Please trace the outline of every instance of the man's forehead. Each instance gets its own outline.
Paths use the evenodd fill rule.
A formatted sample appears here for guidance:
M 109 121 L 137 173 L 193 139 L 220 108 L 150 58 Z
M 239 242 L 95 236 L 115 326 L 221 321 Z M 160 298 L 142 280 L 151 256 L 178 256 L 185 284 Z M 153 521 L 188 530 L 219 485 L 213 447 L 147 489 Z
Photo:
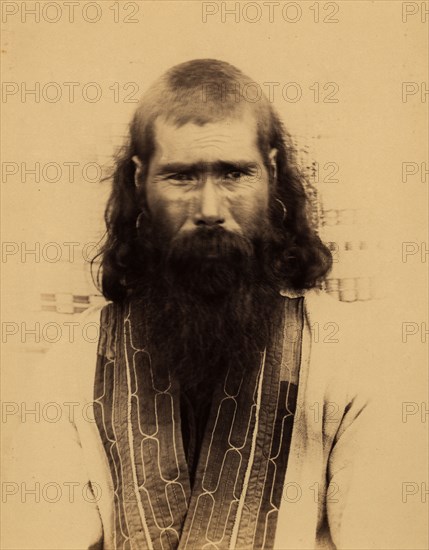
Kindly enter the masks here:
M 226 155 L 229 161 L 249 157 L 249 161 L 260 153 L 257 146 L 257 124 L 254 116 L 249 115 L 238 118 L 229 118 L 203 124 L 197 124 L 193 122 L 188 122 L 179 126 L 173 122 L 159 117 L 154 124 L 156 149 L 156 156 L 158 161 L 187 160 L 193 161 L 200 160 L 215 160 Z

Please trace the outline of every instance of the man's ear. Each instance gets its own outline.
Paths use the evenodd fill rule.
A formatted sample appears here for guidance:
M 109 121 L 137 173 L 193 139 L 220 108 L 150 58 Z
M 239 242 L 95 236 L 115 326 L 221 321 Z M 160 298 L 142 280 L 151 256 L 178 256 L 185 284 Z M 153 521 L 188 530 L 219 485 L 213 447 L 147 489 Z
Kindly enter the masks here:
M 142 173 L 143 169 L 143 165 L 141 161 L 138 157 L 139 156 L 134 155 L 131 160 L 135 163 L 136 168 L 134 176 L 134 182 L 136 187 L 139 187 L 140 183 L 140 177 Z
M 277 156 L 278 150 L 274 148 L 270 150 L 269 157 L 270 166 L 272 170 L 273 178 L 274 182 L 276 182 L 277 178 Z

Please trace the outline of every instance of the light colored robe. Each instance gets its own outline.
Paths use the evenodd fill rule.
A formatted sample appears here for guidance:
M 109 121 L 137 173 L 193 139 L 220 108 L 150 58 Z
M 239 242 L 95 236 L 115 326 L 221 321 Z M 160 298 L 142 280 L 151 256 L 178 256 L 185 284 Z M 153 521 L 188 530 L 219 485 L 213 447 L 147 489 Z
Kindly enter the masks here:
M 366 493 L 363 484 L 365 470 L 376 453 L 374 424 L 377 407 L 370 398 L 377 361 L 374 345 L 376 337 L 370 327 L 364 307 L 339 303 L 322 293 L 312 291 L 305 294 L 305 318 L 298 398 L 288 465 L 275 538 L 275 549 L 362 548 L 364 526 Z M 5 540 L 8 548 L 57 549 L 86 549 L 103 541 L 101 549 L 113 549 L 113 490 L 109 467 L 92 412 L 93 389 L 98 338 L 94 338 L 92 329 L 99 323 L 99 309 L 83 314 L 75 343 L 59 344 L 36 374 L 32 400 L 45 405 L 52 402 L 39 422 L 24 422 L 12 448 L 12 466 L 8 474 L 8 492 L 5 516 L 10 531 Z M 31 488 L 35 489 L 34 497 L 30 493 Z

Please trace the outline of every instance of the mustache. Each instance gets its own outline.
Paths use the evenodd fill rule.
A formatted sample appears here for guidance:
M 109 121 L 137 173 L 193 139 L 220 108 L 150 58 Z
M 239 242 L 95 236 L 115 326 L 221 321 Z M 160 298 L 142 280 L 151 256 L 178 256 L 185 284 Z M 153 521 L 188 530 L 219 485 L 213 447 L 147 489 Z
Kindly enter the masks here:
M 243 282 L 243 276 L 247 279 L 247 284 L 254 276 L 255 255 L 253 242 L 246 237 L 221 228 L 199 227 L 193 230 L 175 237 L 168 245 L 164 255 L 161 272 L 170 286 L 175 286 L 178 293 L 183 290 L 188 300 L 192 296 L 223 296 L 238 288 Z
M 250 239 L 243 235 L 231 232 L 221 227 L 201 227 L 174 237 L 171 241 L 167 251 L 167 261 L 192 260 L 200 261 L 203 260 L 228 260 L 232 261 L 252 258 L 254 254 L 254 244 Z

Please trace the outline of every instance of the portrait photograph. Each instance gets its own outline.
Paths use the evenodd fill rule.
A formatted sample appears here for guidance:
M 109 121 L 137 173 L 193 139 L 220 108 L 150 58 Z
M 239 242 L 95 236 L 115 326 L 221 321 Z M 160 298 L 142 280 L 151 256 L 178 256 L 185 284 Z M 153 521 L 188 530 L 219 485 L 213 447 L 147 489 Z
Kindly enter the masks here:
M 212 1 L 190 0 L 1 1 L 2 252 L 1 261 L 1 550 L 425 550 L 429 547 L 428 374 L 428 2 L 393 0 Z

